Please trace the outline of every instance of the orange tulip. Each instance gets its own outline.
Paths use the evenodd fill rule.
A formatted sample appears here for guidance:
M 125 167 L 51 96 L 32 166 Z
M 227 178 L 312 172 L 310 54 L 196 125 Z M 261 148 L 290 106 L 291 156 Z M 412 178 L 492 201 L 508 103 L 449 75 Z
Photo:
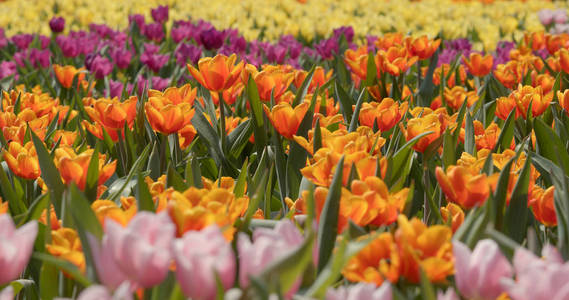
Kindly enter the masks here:
M 435 174 L 438 182 L 443 192 L 449 201 L 458 204 L 467 209 L 469 209 L 475 206 L 481 206 L 488 198 L 490 191 L 490 184 L 485 174 L 476 174 L 467 168 L 462 166 L 449 166 L 445 174 L 442 168 L 436 167 Z
M 394 46 L 402 46 L 404 42 L 404 38 L 402 33 L 386 33 L 383 37 L 379 37 L 375 42 L 376 47 L 379 49 L 386 50 Z
M 61 227 L 60 229 L 51 231 L 51 238 L 52 236 L 51 244 L 46 244 L 46 251 L 50 254 L 54 256 L 67 261 L 78 267 L 81 273 L 85 273 L 86 265 L 81 243 L 77 233 L 74 229 Z
M 380 131 L 384 132 L 389 130 L 398 123 L 405 114 L 408 107 L 408 103 L 404 101 L 401 105 L 390 98 L 385 98 L 379 103 L 377 102 L 363 103 L 360 111 L 359 118 L 360 124 L 370 127 L 373 127 L 376 122 Z
M 504 64 L 499 64 L 494 71 L 494 75 L 506 88 L 512 89 L 521 82 L 523 74 L 524 74 L 522 69 L 518 62 L 512 60 Z
M 33 143 L 29 142 L 23 146 L 17 142 L 10 142 L 8 146 L 8 150 L 3 152 L 3 158 L 12 172 L 17 176 L 23 178 L 33 180 L 39 177 L 41 173 L 39 162 Z
M 288 139 L 293 139 L 293 135 L 297 132 L 300 125 L 305 115 L 309 108 L 309 103 L 305 102 L 302 103 L 293 108 L 292 109 L 291 105 L 285 102 L 281 102 L 273 107 L 271 111 L 265 104 L 263 107 L 269 119 L 278 133 Z
M 430 281 L 437 283 L 444 282 L 447 276 L 452 275 L 454 270 L 453 259 L 452 246 L 451 242 L 452 232 L 449 227 L 442 225 L 435 225 L 428 227 L 418 219 L 414 218 L 409 221 L 405 215 L 399 215 L 397 220 L 398 224 L 398 228 L 395 234 L 395 240 L 399 248 L 401 260 L 401 275 L 413 283 L 418 283 L 420 279 L 419 268 L 423 270 Z
M 116 130 L 122 130 L 126 123 L 130 129 L 132 128 L 136 114 L 136 106 L 138 99 L 136 96 L 131 96 L 130 98 L 122 102 L 116 97 L 112 99 L 106 98 L 92 99 L 94 98 L 85 98 L 83 101 L 85 110 L 91 119 L 95 122 L 103 126 L 107 131 Z
M 477 76 L 481 77 L 487 75 L 492 71 L 493 61 L 493 55 L 488 54 L 483 57 L 480 53 L 471 53 L 469 57 L 471 59 L 467 59 L 464 55 L 462 57 L 465 64 L 473 76 Z
M 509 97 L 499 97 L 496 101 L 496 106 L 495 115 L 501 119 L 506 120 L 511 112 L 511 111 L 515 109 L 516 110 L 515 114 L 515 118 L 518 118 L 520 115 L 519 110 L 516 109 L 516 105 L 515 100 Z
M 476 91 L 467 91 L 464 87 L 460 86 L 455 86 L 451 89 L 445 87 L 444 92 L 444 96 L 446 104 L 455 111 L 459 109 L 462 105 L 465 100 L 467 101 L 467 107 L 471 107 L 475 103 L 478 101 L 479 97 Z
M 416 56 L 421 60 L 430 58 L 438 48 L 441 42 L 440 38 L 436 40 L 431 40 L 425 35 L 417 38 L 407 37 L 405 41 L 406 46 L 411 56 Z
M 365 80 L 367 76 L 367 71 L 368 51 L 366 46 L 362 46 L 355 50 L 349 49 L 345 52 L 344 56 L 344 61 L 349 67 L 352 73 L 356 75 L 360 80 Z
M 418 57 L 410 55 L 407 49 L 403 47 L 390 47 L 387 51 L 381 50 L 376 54 L 376 62 L 378 66 L 382 70 L 387 72 L 394 76 L 398 76 L 406 72 L 412 65 L 416 63 Z
M 286 72 L 277 66 L 270 66 L 261 71 L 254 75 L 254 80 L 257 86 L 259 94 L 260 99 L 265 102 L 269 102 L 271 99 L 271 94 L 272 94 L 276 103 L 281 102 L 280 98 L 285 92 L 293 81 L 294 79 L 294 73 L 290 72 Z
M 333 68 L 326 73 L 324 69 L 320 66 L 317 66 L 314 71 L 312 79 L 307 92 L 311 93 L 318 87 L 322 86 L 331 78 L 333 73 Z M 306 78 L 309 72 L 302 70 L 296 70 L 294 77 L 294 84 L 296 88 L 300 88 L 300 87 Z
M 0 215 L 5 214 L 8 212 L 8 202 L 2 202 L 1 196 L 0 198 Z
M 530 86 L 523 86 L 520 84 L 517 89 L 512 92 L 509 97 L 515 100 L 516 106 L 522 117 L 526 117 L 529 106 L 531 101 L 531 108 L 532 116 L 535 117 L 543 114 L 551 102 L 553 97 L 553 93 L 544 94 L 542 88 L 538 86 L 539 87 L 534 88 Z
M 190 65 L 188 65 L 189 72 L 200 84 L 210 91 L 219 92 L 229 88 L 238 80 L 244 67 L 244 63 L 243 61 L 235 65 L 236 55 L 234 54 L 229 57 L 218 53 L 214 58 L 208 57 L 201 58 L 198 63 L 199 70 Z
M 532 86 L 535 87 L 541 87 L 544 94 L 547 94 L 552 91 L 555 82 L 555 78 L 552 76 L 548 74 L 538 74 L 535 70 L 533 71 L 532 72 Z
M 242 94 L 245 86 L 244 85 L 241 81 L 236 81 L 235 84 L 230 87 L 222 92 L 222 95 L 223 99 L 227 104 L 232 105 L 236 102 L 238 96 Z M 219 104 L 219 96 L 218 92 L 210 92 L 211 97 L 214 104 L 217 105 Z
M 93 149 L 89 149 L 76 155 L 73 151 L 59 152 L 56 151 L 56 160 L 59 153 L 60 157 L 58 160 L 58 168 L 65 183 L 69 183 L 74 182 L 82 191 L 85 187 L 89 165 L 93 154 Z M 98 185 L 100 185 L 107 181 L 114 173 L 115 171 L 117 160 L 107 163 L 105 154 L 99 154 L 98 169 L 99 178 L 98 179 Z
M 152 89 L 148 91 L 148 98 L 155 97 L 163 97 L 169 100 L 172 104 L 177 105 L 183 103 L 188 103 L 192 106 L 196 98 L 197 92 L 197 88 L 191 88 L 190 84 L 186 84 L 181 87 L 169 87 L 163 92 L 156 90 L 152 90 Z
M 569 89 L 567 89 L 562 92 L 561 91 L 557 91 L 558 101 L 560 106 L 563 108 L 566 115 L 569 116 Z
M 557 220 L 555 207 L 554 202 L 554 194 L 555 188 L 553 185 L 545 190 L 536 185 L 532 189 L 528 204 L 532 209 L 533 214 L 537 220 L 546 226 L 552 227 L 557 226 Z
M 446 207 L 441 207 L 440 209 L 441 215 L 445 223 L 449 224 L 450 222 L 453 234 L 461 226 L 464 220 L 465 215 L 463 210 L 457 205 L 451 202 L 449 202 Z
M 419 152 L 424 152 L 429 145 L 441 136 L 441 135 L 444 130 L 441 120 L 441 117 L 436 114 L 432 113 L 421 117 L 410 119 L 407 123 L 407 130 L 401 124 L 401 128 L 405 136 L 407 141 L 408 141 L 421 134 L 427 132 L 432 131 L 432 133 L 422 137 L 413 146 L 414 149 Z
M 136 204 L 132 205 L 128 208 L 120 207 L 113 201 L 100 199 L 95 201 L 91 205 L 91 207 L 103 227 L 105 226 L 105 220 L 108 218 L 123 226 L 128 225 L 129 221 L 133 218 L 137 211 Z M 121 197 L 121 202 L 132 202 L 137 203 L 133 196 L 129 201 L 126 197 Z
M 73 66 L 69 65 L 65 66 L 61 66 L 57 64 L 53 64 L 54 72 L 57 79 L 63 87 L 67 88 L 71 88 L 73 80 L 76 75 L 78 76 L 78 84 L 84 81 L 85 74 L 83 71 L 86 69 L 82 68 L 78 69 Z
M 544 31 L 539 31 L 541 32 L 535 32 L 525 33 L 523 38 L 524 46 L 529 47 L 534 51 L 540 50 L 544 48 L 545 47 L 546 39 Z
M 457 79 L 458 79 L 459 84 L 466 82 L 467 76 L 466 70 L 462 64 L 457 66 L 458 74 L 459 75 L 456 79 L 456 72 L 450 73 L 451 69 L 450 65 L 445 63 L 435 69 L 433 75 L 433 83 L 436 85 L 440 85 L 442 81 L 440 80 L 449 77 L 445 84 L 446 87 L 451 88 L 455 87 L 457 83 Z M 427 70 L 428 72 L 428 67 L 422 68 L 423 76 L 426 76 Z
M 56 130 L 53 135 L 53 136 L 52 140 L 55 142 L 60 141 L 60 145 L 69 146 L 73 145 L 76 140 L 77 140 L 78 133 L 79 132 L 75 131 Z
M 149 122 L 153 129 L 166 135 L 177 132 L 190 123 L 194 113 L 194 111 L 189 103 L 183 102 L 177 104 L 162 96 L 158 96 L 149 98 L 145 105 L 146 114 Z
M 386 280 L 396 284 L 399 278 L 401 259 L 399 252 L 393 238 L 392 234 L 388 232 L 384 232 L 379 235 L 370 243 L 360 251 L 357 255 L 350 259 L 342 271 L 342 275 L 351 282 L 364 282 L 373 283 L 379 286 Z
M 53 204 L 50 206 L 49 215 L 49 220 L 51 228 L 51 230 L 57 230 L 62 227 L 62 221 L 57 218 Z M 39 222 L 45 225 L 47 225 L 48 220 L 47 219 L 47 209 L 44 209 L 38 221 Z

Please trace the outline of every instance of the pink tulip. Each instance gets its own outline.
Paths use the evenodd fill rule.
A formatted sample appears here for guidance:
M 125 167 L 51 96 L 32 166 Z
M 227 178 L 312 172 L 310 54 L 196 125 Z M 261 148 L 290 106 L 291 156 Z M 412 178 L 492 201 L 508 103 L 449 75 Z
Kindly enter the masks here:
M 109 289 L 114 290 L 129 278 L 122 272 L 112 256 L 111 247 L 109 247 L 109 235 L 104 235 L 100 243 L 93 235 L 88 235 L 88 239 L 95 266 L 99 280 Z
M 304 238 L 294 224 L 289 219 L 278 222 L 274 229 L 260 228 L 256 229 L 253 234 L 253 244 L 245 234 L 241 233 L 238 238 L 237 245 L 240 260 L 239 269 L 239 280 L 242 288 L 249 286 L 249 277 L 258 275 L 271 263 L 288 254 L 299 246 L 303 242 Z M 288 291 L 287 296 L 292 296 L 298 288 L 301 282 L 300 278 L 297 283 Z
M 18 278 L 20 274 L 26 267 L 32 252 L 38 229 L 37 221 L 32 221 L 27 223 L 18 229 L 17 230 L 11 218 L 8 214 L 2 214 L 0 217 L 0 285 L 6 284 Z
M 542 251 L 543 259 L 537 257 L 529 251 L 523 248 L 518 248 L 515 252 L 513 261 L 514 269 L 516 273 L 516 279 L 504 280 L 503 285 L 507 290 L 509 296 L 515 300 L 531 300 L 562 299 L 569 299 L 569 269 L 569 263 L 565 263 L 555 248 L 547 244 Z
M 453 288 L 448 288 L 444 293 L 441 291 L 440 290 L 437 294 L 437 300 L 460 300 L 460 299 Z
M 495 242 L 489 239 L 485 239 L 478 242 L 473 252 L 470 251 L 467 246 L 457 241 L 453 242 L 453 252 L 455 260 L 455 277 L 457 288 L 464 297 L 470 299 L 494 299 L 504 292 L 504 289 L 500 283 L 501 278 L 511 278 L 512 274 L 512 267 Z
M 392 294 L 391 285 L 387 283 L 382 284 L 381 287 L 377 288 L 376 285 L 368 283 L 359 283 L 348 287 L 342 286 L 336 289 L 328 289 L 325 299 L 328 300 L 358 300 L 362 299 L 375 300 L 392 300 Z
M 229 289 L 233 284 L 235 280 L 236 267 L 235 256 L 231 247 L 217 225 L 212 225 L 200 231 L 187 231 L 182 238 L 174 241 L 173 252 L 176 263 L 176 276 L 183 292 L 186 296 L 195 299 L 215 299 L 217 288 L 216 281 L 216 273 L 225 289 Z
M 565 24 L 567 21 L 568 17 L 566 11 L 562 9 L 558 9 L 558 10 L 553 11 L 553 21 L 558 24 Z
M 549 9 L 543 9 L 538 12 L 538 17 L 541 23 L 546 26 L 552 23 L 553 21 L 554 16 L 553 11 L 552 11 Z
M 106 253 L 111 253 L 114 261 L 123 274 L 132 282 L 142 287 L 146 288 L 151 287 L 163 281 L 167 275 L 171 260 L 171 244 L 174 238 L 175 228 L 166 212 L 155 214 L 147 212 L 139 212 L 125 228 L 110 219 L 106 220 L 106 233 L 108 236 L 108 244 L 105 246 L 111 249 L 102 251 Z
M 7 286 L 7 287 L 0 291 L 0 300 L 13 300 L 14 298 L 14 291 L 12 287 L 13 286 Z
M 104 286 L 100 285 L 93 285 L 82 291 L 77 299 L 80 300 L 133 300 L 132 294 L 130 291 L 130 287 L 128 283 L 124 283 L 116 290 L 114 294 L 110 291 Z

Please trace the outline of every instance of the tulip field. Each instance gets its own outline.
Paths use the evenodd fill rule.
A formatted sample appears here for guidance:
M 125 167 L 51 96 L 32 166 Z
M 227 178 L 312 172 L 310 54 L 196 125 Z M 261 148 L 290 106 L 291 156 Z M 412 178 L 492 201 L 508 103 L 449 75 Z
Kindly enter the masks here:
M 0 299 L 128 299 L 145 300 L 290 299 L 375 300 L 544 299 L 569 300 L 569 6 L 565 1 L 448 0 L 398 1 L 370 0 L 194 1 L 180 0 L 158 1 L 0 0 Z

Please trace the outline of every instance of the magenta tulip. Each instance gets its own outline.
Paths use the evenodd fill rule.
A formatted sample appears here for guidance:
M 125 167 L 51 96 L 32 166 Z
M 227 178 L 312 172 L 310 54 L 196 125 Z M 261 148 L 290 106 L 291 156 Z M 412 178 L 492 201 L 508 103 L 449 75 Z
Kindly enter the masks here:
M 17 230 L 9 214 L 2 214 L 0 217 L 0 286 L 8 283 L 18 278 L 21 273 L 26 267 L 31 255 L 38 230 L 38 226 L 36 221 L 32 221 L 27 223 L 18 229 Z

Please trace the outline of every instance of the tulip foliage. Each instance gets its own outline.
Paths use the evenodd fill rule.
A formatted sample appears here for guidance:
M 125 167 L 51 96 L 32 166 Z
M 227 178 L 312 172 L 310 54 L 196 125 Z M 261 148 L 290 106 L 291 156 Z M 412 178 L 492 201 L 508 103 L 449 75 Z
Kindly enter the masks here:
M 35 56 L 22 57 L 21 38 L 14 38 L 0 47 L 3 56 L 0 69 L 0 299 L 188 299 L 294 299 L 499 299 L 567 299 L 569 287 L 561 278 L 569 277 L 569 34 L 528 32 L 516 43 L 492 51 L 481 53 L 459 44 L 469 41 L 391 33 L 357 45 L 348 27 L 339 28 L 324 44 L 331 40 L 338 49 L 324 54 L 320 42 L 313 44 L 292 38 L 280 62 L 274 61 L 270 43 L 263 49 L 232 32 L 222 33 L 209 26 L 196 37 L 175 38 L 178 26 L 199 26 L 184 20 L 168 32 L 168 6 L 151 11 L 156 23 L 148 24 L 133 17 L 129 29 L 112 33 L 111 28 L 93 26 L 93 31 L 62 35 L 62 19 L 53 19 L 53 40 L 32 40 L 25 51 L 49 51 L 47 63 Z M 84 46 L 90 35 L 95 47 Z

